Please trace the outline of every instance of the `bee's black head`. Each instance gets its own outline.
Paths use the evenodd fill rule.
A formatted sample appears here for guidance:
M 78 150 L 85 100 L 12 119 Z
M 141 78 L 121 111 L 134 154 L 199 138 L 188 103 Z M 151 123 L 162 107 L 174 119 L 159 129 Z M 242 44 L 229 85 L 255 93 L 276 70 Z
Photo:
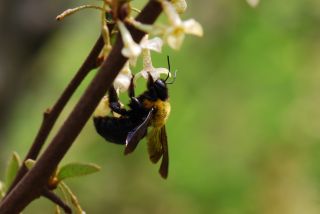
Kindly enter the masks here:
M 167 100 L 168 98 L 168 90 L 167 85 L 165 81 L 161 79 L 154 80 L 150 74 L 149 75 L 148 82 L 147 86 L 149 95 L 149 98 L 155 101 L 158 99 L 160 99 L 163 101 Z
M 170 67 L 170 63 L 169 56 L 167 56 L 168 66 L 168 71 L 169 71 L 166 78 L 164 79 L 158 79 L 154 81 L 153 76 L 152 78 L 151 74 L 148 74 L 148 85 L 147 83 L 150 98 L 153 100 L 161 99 L 162 101 L 166 101 L 168 98 L 168 89 L 167 85 L 169 84 L 173 84 L 176 78 L 176 72 L 178 71 L 175 71 L 174 75 L 174 79 L 170 82 L 168 82 L 168 80 L 171 74 Z
M 160 79 L 157 79 L 154 83 L 154 87 L 158 97 L 160 97 L 158 98 L 164 101 L 168 99 L 168 89 L 166 84 L 164 80 Z

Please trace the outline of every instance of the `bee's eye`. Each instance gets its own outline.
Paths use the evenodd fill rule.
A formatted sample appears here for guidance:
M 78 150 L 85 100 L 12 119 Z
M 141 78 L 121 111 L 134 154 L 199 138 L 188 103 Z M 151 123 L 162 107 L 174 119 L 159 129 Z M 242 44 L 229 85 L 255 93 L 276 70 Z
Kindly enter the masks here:
M 155 86 L 157 89 L 166 88 L 166 85 L 164 81 L 160 79 L 159 79 L 155 81 Z

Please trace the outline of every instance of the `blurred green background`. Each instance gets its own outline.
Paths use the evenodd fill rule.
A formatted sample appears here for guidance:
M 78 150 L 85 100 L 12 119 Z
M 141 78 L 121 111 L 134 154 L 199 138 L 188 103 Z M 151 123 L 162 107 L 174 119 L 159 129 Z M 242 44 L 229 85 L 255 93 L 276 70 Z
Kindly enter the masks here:
M 203 38 L 188 36 L 181 50 L 176 52 L 164 47 L 163 54 L 153 54 L 155 67 L 166 67 L 166 55 L 170 55 L 172 67 L 179 70 L 177 80 L 170 88 L 172 111 L 167 126 L 169 140 L 170 162 L 169 179 L 163 180 L 158 174 L 158 167 L 148 161 L 145 141 L 141 142 L 136 152 L 128 156 L 123 156 L 123 147 L 107 143 L 95 133 L 92 121 L 88 122 L 63 162 L 94 162 L 102 167 L 101 173 L 66 181 L 77 195 L 86 213 L 118 213 L 123 214 L 162 213 L 269 214 L 307 214 L 320 213 L 320 69 L 320 2 L 316 0 L 262 0 L 257 8 L 250 8 L 244 0 L 236 1 L 217 0 L 213 1 L 189 1 L 187 14 L 182 15 L 184 19 L 192 17 L 202 23 L 205 33 Z M 40 125 L 43 111 L 54 103 L 86 56 L 99 34 L 99 14 L 95 11 L 85 11 L 65 19 L 62 23 L 54 23 L 54 17 L 65 8 L 87 3 L 82 0 L 54 7 L 50 4 L 44 5 L 41 9 L 50 8 L 51 13 L 44 15 L 53 28 L 48 30 L 44 42 L 34 51 L 27 52 L 28 62 L 16 69 L 18 74 L 8 82 L 11 87 L 1 105 L 6 107 L 6 114 L 1 124 L 0 176 L 4 175 L 5 164 L 12 151 L 17 151 L 21 156 L 25 155 Z M 61 116 L 52 134 L 56 132 L 94 75 L 94 70 L 83 83 Z M 42 198 L 33 202 L 24 213 L 54 213 L 53 204 Z M 17 56 L 24 50 L 19 46 L 1 52 L 14 52 Z M 136 5 L 142 5 L 144 1 L 136 1 Z M 43 13 L 40 9 L 35 16 Z M 9 31 L 1 31 L 4 36 Z M 134 71 L 139 72 L 139 65 Z M 15 60 L 14 53 L 10 59 Z M 10 26 L 14 29 L 20 26 Z M 8 71 L 4 69 L 2 75 Z

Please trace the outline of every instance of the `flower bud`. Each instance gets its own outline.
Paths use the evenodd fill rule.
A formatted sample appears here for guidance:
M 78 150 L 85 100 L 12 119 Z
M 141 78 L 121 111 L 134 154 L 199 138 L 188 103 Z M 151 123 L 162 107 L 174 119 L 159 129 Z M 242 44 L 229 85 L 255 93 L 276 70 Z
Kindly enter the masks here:
M 175 9 L 179 14 L 183 14 L 186 10 L 187 8 L 187 4 L 185 0 L 171 0 L 171 3 Z

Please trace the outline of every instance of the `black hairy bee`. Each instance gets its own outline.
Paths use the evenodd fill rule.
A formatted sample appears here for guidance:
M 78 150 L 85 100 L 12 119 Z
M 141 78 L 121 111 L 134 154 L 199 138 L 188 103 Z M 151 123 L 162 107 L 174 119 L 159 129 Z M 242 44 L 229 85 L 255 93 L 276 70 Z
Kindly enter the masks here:
M 106 140 L 113 143 L 124 145 L 126 145 L 124 153 L 128 154 L 134 151 L 140 140 L 147 136 L 148 151 L 150 159 L 153 163 L 157 163 L 162 156 L 162 161 L 160 166 L 159 173 L 163 178 L 167 178 L 168 174 L 168 166 L 169 162 L 167 136 L 165 126 L 167 120 L 170 112 L 170 107 L 167 84 L 172 84 L 173 82 L 168 83 L 169 73 L 165 80 L 161 79 L 154 80 L 150 74 L 149 75 L 147 83 L 147 90 L 137 97 L 135 97 L 133 78 L 130 83 L 129 92 L 130 101 L 128 105 L 129 109 L 122 108 L 117 94 L 113 86 L 108 90 L 109 102 L 109 106 L 112 111 L 120 115 L 119 117 L 111 116 L 93 116 L 94 124 L 97 132 Z M 169 59 L 168 57 L 169 70 L 170 72 L 170 66 Z

